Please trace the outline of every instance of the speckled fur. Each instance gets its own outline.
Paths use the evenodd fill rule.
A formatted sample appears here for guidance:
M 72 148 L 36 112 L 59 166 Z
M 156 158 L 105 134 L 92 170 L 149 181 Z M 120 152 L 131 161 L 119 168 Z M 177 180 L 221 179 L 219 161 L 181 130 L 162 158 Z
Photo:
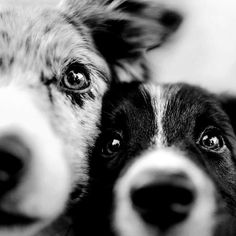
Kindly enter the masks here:
M 32 166 L 35 170 L 35 177 L 26 172 L 26 181 L 5 196 L 4 201 L 0 201 L 0 210 L 4 209 L 14 214 L 35 218 L 34 224 L 21 226 L 0 225 L 0 235 L 5 236 L 23 236 L 32 235 L 59 216 L 69 203 L 70 194 L 76 191 L 75 202 L 85 195 L 88 182 L 88 164 L 87 155 L 99 133 L 100 114 L 103 95 L 112 81 L 119 80 L 143 79 L 147 72 L 144 53 L 149 48 L 159 43 L 162 27 L 156 20 L 156 14 L 152 4 L 147 4 L 137 0 L 141 10 L 136 14 L 132 6 L 136 1 L 117 0 L 113 1 L 98 0 L 69 0 L 64 2 L 56 9 L 30 9 L 16 8 L 2 10 L 0 14 L 0 100 L 0 111 L 4 106 L 4 121 L 14 118 L 12 122 L 21 125 L 17 119 L 25 120 L 24 124 L 27 128 L 27 120 L 30 131 L 34 131 L 40 142 L 33 136 L 27 142 L 33 143 L 41 155 L 50 154 L 55 160 L 50 158 L 50 165 L 47 165 L 48 158 L 43 158 L 43 170 L 40 165 Z M 83 65 L 91 81 L 91 89 L 86 93 L 70 92 L 62 90 L 61 83 L 63 75 L 70 64 L 75 62 Z M 58 154 L 63 175 L 57 176 L 58 162 L 52 152 L 59 146 Z M 52 137 L 51 141 L 45 141 L 43 130 L 40 130 L 41 119 L 47 131 Z M 57 197 L 53 199 L 54 191 L 50 186 L 60 191 Z M 51 170 L 55 174 L 54 179 L 47 175 Z M 50 210 L 50 202 L 53 203 L 54 208 Z M 31 114 L 38 117 L 37 123 Z M 151 9 L 153 10 L 151 15 L 146 12 Z M 27 199 L 32 199 L 29 206 Z M 42 183 L 46 185 L 44 192 Z M 53 136 L 57 140 L 54 144 Z M 39 142 L 43 144 L 40 149 Z M 40 181 L 41 175 L 44 182 Z M 49 207 L 43 207 L 46 203 Z

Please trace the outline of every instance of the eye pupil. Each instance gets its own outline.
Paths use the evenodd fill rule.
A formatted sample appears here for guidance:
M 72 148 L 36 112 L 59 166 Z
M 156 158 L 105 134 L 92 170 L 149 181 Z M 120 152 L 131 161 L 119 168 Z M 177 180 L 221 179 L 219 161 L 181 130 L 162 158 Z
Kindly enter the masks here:
M 120 141 L 117 139 L 113 139 L 109 144 L 108 142 L 107 151 L 110 153 L 114 153 L 119 151 L 120 145 Z
M 219 140 L 216 136 L 214 137 L 210 137 L 209 135 L 205 135 L 203 138 L 203 142 L 206 147 L 214 147 L 219 146 Z
M 76 81 L 80 78 L 77 78 L 80 76 L 73 71 L 70 71 L 67 77 L 68 82 L 72 85 L 74 85 L 74 84 L 78 82 Z
M 75 73 L 74 71 L 70 71 L 69 74 L 68 74 L 66 79 L 67 79 L 68 86 L 76 88 L 77 87 L 81 85 L 82 84 L 86 83 L 86 80 L 84 75 L 80 73 Z
M 222 149 L 224 145 L 224 141 L 222 136 L 220 135 L 219 130 L 211 128 L 209 128 L 204 131 L 200 139 L 200 140 L 199 144 L 204 148 L 208 150 L 214 151 L 218 151 Z
M 112 158 L 120 152 L 122 147 L 123 147 L 123 138 L 121 134 L 117 132 L 111 132 L 113 133 L 108 132 L 105 136 L 105 139 L 102 140 L 102 148 L 101 150 L 103 157 L 108 158 Z
M 72 65 L 67 69 L 63 75 L 60 85 L 64 90 L 71 91 L 79 93 L 84 93 L 89 91 L 90 87 L 90 80 L 84 68 L 81 67 L 81 65 L 75 64 L 73 65 Z

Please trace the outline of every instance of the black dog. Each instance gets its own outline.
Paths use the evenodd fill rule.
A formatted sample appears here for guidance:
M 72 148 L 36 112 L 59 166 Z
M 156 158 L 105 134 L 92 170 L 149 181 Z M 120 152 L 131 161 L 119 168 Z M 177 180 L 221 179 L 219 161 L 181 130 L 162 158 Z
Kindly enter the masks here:
M 91 188 L 91 196 L 77 210 L 84 213 L 77 218 L 79 226 L 77 231 L 82 235 L 97 235 L 146 236 L 162 235 L 173 236 L 189 236 L 236 235 L 236 226 L 234 216 L 236 205 L 235 199 L 236 193 L 236 139 L 234 130 L 236 117 L 230 109 L 234 102 L 228 99 L 213 95 L 202 89 L 183 84 L 161 85 L 145 85 L 137 83 L 115 85 L 107 94 L 104 99 L 102 118 L 101 133 L 97 141 L 95 149 L 90 158 Z

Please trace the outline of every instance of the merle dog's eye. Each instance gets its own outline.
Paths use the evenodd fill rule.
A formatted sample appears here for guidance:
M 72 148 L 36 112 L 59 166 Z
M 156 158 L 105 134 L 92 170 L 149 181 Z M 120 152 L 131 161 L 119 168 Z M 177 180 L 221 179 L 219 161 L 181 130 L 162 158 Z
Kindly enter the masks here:
M 198 142 L 201 147 L 210 151 L 218 152 L 222 150 L 223 147 L 224 149 L 225 143 L 224 139 L 220 133 L 220 132 L 217 128 L 211 127 L 207 127 L 202 133 Z
M 106 139 L 103 146 L 102 151 L 103 156 L 108 157 L 112 157 L 120 151 L 122 146 L 122 138 L 120 134 L 118 133 L 113 133 L 108 136 L 110 137 Z
M 85 69 L 81 64 L 77 63 L 72 63 L 63 74 L 62 78 L 60 82 L 60 87 L 62 87 L 62 89 L 73 92 L 81 93 L 85 93 L 89 91 L 90 89 L 91 82 L 88 74 Z

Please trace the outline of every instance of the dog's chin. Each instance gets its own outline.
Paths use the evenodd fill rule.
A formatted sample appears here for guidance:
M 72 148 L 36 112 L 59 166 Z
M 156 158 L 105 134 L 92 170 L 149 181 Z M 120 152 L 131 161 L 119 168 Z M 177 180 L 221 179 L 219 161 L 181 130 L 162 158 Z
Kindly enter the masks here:
M 65 224 L 66 221 L 56 221 L 56 227 L 54 227 L 53 218 L 48 218 L 28 216 L 27 214 L 21 213 L 10 213 L 3 210 L 4 211 L 0 211 L 0 217 L 1 221 L 0 226 L 0 235 L 3 236 L 31 236 L 35 235 L 40 236 L 61 235 L 65 235 L 65 230 L 67 231 L 68 230 L 70 226 L 68 222 Z M 46 226 L 50 224 L 51 222 L 50 228 L 45 228 Z M 38 235 L 38 232 L 42 232 L 40 233 Z M 43 233 L 42 231 L 43 228 Z
M 135 212 L 129 212 L 127 216 L 123 216 L 125 220 L 118 222 L 116 222 L 116 226 L 114 226 L 115 230 L 115 235 L 122 236 L 129 236 L 133 235 L 140 236 L 146 235 L 144 236 L 190 236 L 188 235 L 195 236 L 203 235 L 206 236 L 212 236 L 214 227 L 211 228 L 205 227 L 205 224 L 213 225 L 210 219 L 209 222 L 204 222 L 204 225 L 201 219 L 195 220 L 190 218 L 180 224 L 174 226 L 169 228 L 168 230 L 163 230 L 161 229 L 157 226 L 146 223 L 143 219 L 140 219 L 139 215 Z
M 30 236 L 34 235 L 48 223 L 40 220 L 32 219 L 22 215 L 21 216 L 9 215 L 7 216 L 7 220 L 9 220 L 10 221 L 5 223 L 7 224 L 0 227 L 0 235 L 5 236 Z M 14 225 L 13 223 L 14 220 Z
M 51 224 L 33 236 L 66 236 L 73 236 L 74 234 L 73 227 L 73 223 L 70 217 L 63 215 L 61 216 Z
M 51 219 L 41 219 L 31 218 L 24 215 L 12 215 L 5 213 L 1 213 L 0 211 L 0 217 L 5 217 L 5 220 L 3 221 L 4 225 L 0 225 L 0 235 L 3 236 L 56 236 L 54 235 L 61 236 L 73 236 L 74 234 L 73 227 L 73 223 L 71 218 L 65 215 L 63 215 L 59 216 L 57 220 L 52 221 Z

